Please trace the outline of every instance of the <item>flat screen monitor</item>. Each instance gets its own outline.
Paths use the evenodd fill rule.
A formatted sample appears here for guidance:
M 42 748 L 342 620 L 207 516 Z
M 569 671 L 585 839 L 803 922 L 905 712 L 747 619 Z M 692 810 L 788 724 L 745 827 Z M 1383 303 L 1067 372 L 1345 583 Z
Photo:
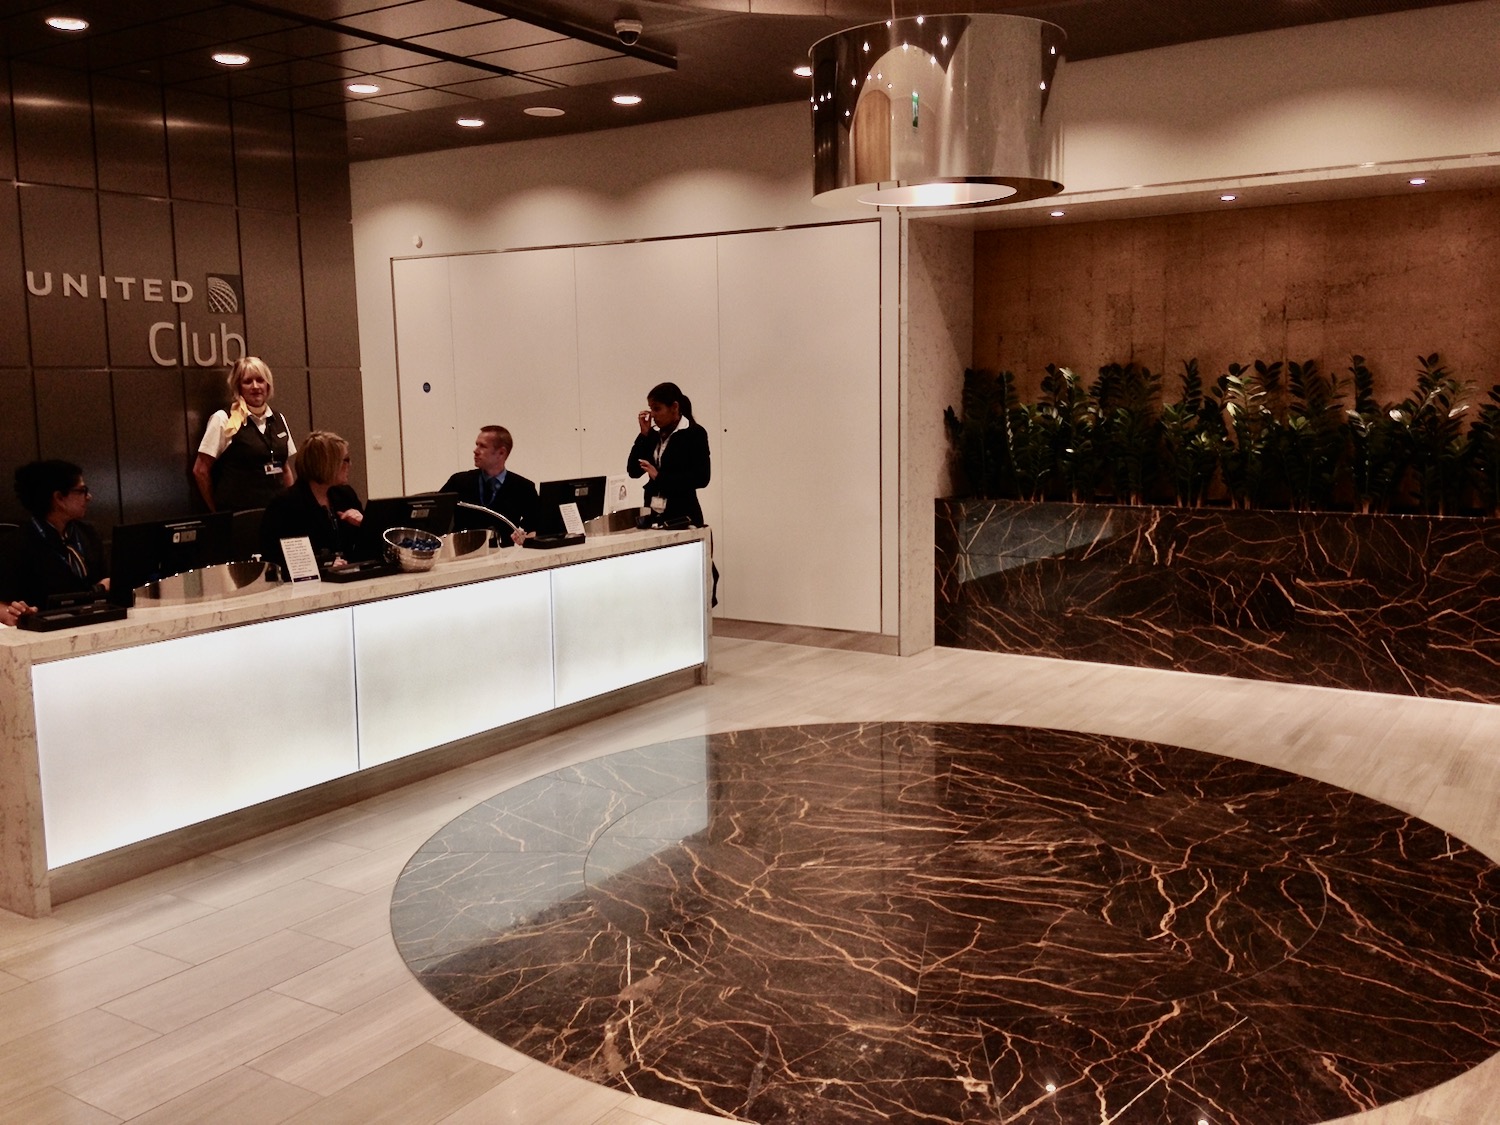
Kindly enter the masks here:
M 597 476 L 542 482 L 539 486 L 538 525 L 536 529 L 539 535 L 561 535 L 565 529 L 560 510 L 560 504 L 575 503 L 583 522 L 598 518 L 605 512 L 606 476 Z
M 118 604 L 131 605 L 135 588 L 170 576 L 234 561 L 233 536 L 234 512 L 217 512 L 194 516 L 116 526 L 111 537 L 110 562 L 111 583 L 110 600 Z
M 453 493 L 427 493 L 402 497 L 372 499 L 366 506 L 361 528 L 378 543 L 385 531 L 393 527 L 411 527 L 441 536 L 450 532 L 458 496 Z

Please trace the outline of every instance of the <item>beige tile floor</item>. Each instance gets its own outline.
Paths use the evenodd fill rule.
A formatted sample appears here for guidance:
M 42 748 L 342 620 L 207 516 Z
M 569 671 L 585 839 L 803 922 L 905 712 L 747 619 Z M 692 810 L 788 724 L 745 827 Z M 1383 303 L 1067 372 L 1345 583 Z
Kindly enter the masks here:
M 388 925 L 388 896 L 405 860 L 428 834 L 488 795 L 565 764 L 658 740 L 743 727 L 837 720 L 940 719 L 1028 724 L 1151 738 L 1282 767 L 1367 794 L 1445 827 L 1495 857 L 1500 850 L 1500 708 L 947 650 L 906 658 L 720 638 L 715 643 L 716 683 L 609 718 L 60 907 L 50 919 L 30 920 L 0 912 L 0 1121 L 40 1125 L 53 1122 L 226 1123 L 517 1123 L 555 1125 L 667 1125 L 712 1120 L 573 1079 L 493 1042 L 441 1008 L 410 976 L 393 948 Z M 1500 1121 L 1500 1063 L 1494 1059 L 1459 1079 L 1402 1103 L 1343 1120 L 1364 1125 L 1472 1125 Z

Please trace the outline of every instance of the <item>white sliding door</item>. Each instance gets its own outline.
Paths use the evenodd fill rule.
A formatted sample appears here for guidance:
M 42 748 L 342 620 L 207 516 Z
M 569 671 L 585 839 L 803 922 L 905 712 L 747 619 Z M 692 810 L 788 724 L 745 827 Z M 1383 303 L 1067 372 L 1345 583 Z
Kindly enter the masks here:
M 576 251 L 579 334 L 579 377 L 582 426 L 583 469 L 586 474 L 614 475 L 624 472 L 631 444 L 639 431 L 635 416 L 645 407 L 646 392 L 659 382 L 674 381 L 691 400 L 697 420 L 707 429 L 715 462 L 712 484 L 699 494 L 708 523 L 716 525 L 720 514 L 718 324 L 715 238 L 706 237 L 583 248 Z
M 454 359 L 448 258 L 394 260 L 392 264 L 404 490 L 410 493 L 436 489 L 452 472 L 455 424 Z
M 724 520 L 715 529 L 715 552 L 721 568 L 720 613 L 732 618 L 878 633 L 881 629 L 881 460 L 879 225 L 868 223 L 721 236 L 718 240 L 723 436 L 717 454 L 722 470 Z
M 472 468 L 472 442 L 480 425 L 499 424 L 511 430 L 516 445 L 509 467 L 535 481 L 579 476 L 582 470 L 580 445 L 577 322 L 572 248 L 461 256 L 450 259 L 454 352 L 456 420 L 454 470 Z

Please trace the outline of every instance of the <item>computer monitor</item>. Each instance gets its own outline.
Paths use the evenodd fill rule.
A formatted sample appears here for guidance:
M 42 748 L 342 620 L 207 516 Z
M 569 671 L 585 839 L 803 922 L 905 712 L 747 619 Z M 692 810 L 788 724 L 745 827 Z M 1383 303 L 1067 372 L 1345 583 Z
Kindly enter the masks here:
M 365 507 L 360 536 L 373 558 L 384 550 L 383 533 L 393 527 L 411 527 L 440 536 L 448 533 L 452 526 L 454 513 L 458 497 L 453 493 L 427 493 L 401 497 L 372 499 Z
M 116 526 L 111 537 L 110 562 L 110 601 L 127 606 L 133 604 L 133 590 L 147 583 L 190 571 L 234 561 L 233 536 L 234 512 L 216 512 L 202 515 Z
M 539 486 L 538 522 L 537 533 L 544 536 L 562 534 L 565 529 L 559 506 L 566 503 L 576 503 L 581 519 L 585 522 L 598 518 L 605 512 L 606 476 L 596 476 L 542 482 Z

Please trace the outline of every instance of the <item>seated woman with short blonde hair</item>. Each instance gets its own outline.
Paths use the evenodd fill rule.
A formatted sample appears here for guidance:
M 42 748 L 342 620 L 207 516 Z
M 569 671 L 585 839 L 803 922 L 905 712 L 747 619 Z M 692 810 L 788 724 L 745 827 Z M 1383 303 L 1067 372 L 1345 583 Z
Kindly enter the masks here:
M 355 553 L 358 541 L 355 533 L 363 519 L 362 503 L 348 481 L 350 462 L 348 442 L 329 431 L 314 431 L 304 440 L 294 457 L 296 482 L 266 506 L 261 532 L 263 558 L 282 562 L 281 539 L 305 537 L 310 540 L 321 565 L 347 560 Z

